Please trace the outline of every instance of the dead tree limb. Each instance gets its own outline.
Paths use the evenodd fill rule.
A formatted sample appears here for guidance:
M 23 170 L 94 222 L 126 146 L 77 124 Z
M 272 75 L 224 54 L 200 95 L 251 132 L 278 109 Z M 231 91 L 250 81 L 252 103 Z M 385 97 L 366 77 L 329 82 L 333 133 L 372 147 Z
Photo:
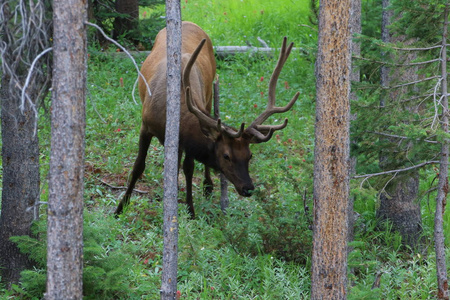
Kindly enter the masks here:
M 449 146 L 450 140 L 446 137 L 442 144 L 441 151 L 439 177 L 438 184 L 438 191 L 436 199 L 436 203 L 434 235 L 436 256 L 436 266 L 438 289 L 438 299 L 449 299 L 448 288 L 447 269 L 446 265 L 444 236 L 443 225 L 443 217 L 445 210 L 448 188 Z M 447 86 L 447 46 L 446 46 L 448 30 L 448 20 L 449 4 L 447 4 L 444 13 L 444 26 L 442 38 L 441 65 L 441 86 L 442 98 L 441 102 L 442 112 L 441 126 L 443 131 L 447 135 L 449 131 L 448 103 Z

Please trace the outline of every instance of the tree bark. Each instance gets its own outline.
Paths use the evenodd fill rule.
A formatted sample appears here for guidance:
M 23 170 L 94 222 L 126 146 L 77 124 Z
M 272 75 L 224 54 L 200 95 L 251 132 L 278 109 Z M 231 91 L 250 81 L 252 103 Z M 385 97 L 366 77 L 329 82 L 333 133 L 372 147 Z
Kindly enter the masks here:
M 178 161 L 178 156 L 180 112 L 181 72 L 181 17 L 180 2 L 175 0 L 166 0 L 167 30 L 167 96 L 166 125 L 165 140 L 164 144 L 165 150 L 164 175 L 164 222 L 163 226 L 164 236 L 163 263 L 161 293 L 161 299 L 167 300 L 176 298 L 177 287 L 178 235 Z
M 438 190 L 436 201 L 435 222 L 434 236 L 435 240 L 436 265 L 438 288 L 438 299 L 449 299 L 447 272 L 445 252 L 445 241 L 443 227 L 443 217 L 445 209 L 448 191 L 448 171 L 449 165 L 448 161 L 449 157 L 449 145 L 450 141 L 447 137 L 443 142 L 441 150 L 440 167 L 439 173 Z M 443 131 L 447 134 L 449 133 L 449 120 L 447 80 L 447 51 L 448 22 L 449 4 L 445 5 L 444 18 L 444 26 L 442 42 L 441 73 L 441 86 L 443 98 L 441 103 L 442 109 L 442 117 L 441 122 Z
M 402 175 L 395 176 L 388 184 L 380 194 L 380 204 L 375 215 L 381 220 L 387 220 L 391 222 L 394 230 L 398 231 L 402 237 L 402 242 L 414 248 L 418 246 L 419 240 L 422 230 L 422 226 L 420 204 L 417 200 L 418 196 L 419 178 L 418 170 L 414 170 Z M 403 82 L 410 82 L 417 81 L 417 68 L 399 69 L 391 70 L 386 66 L 381 67 L 381 86 L 386 87 L 391 86 L 394 79 Z M 413 40 L 407 40 L 405 36 L 400 35 L 393 37 L 393 33 L 389 29 L 392 19 L 392 13 L 389 9 L 389 0 L 383 0 L 383 9 L 382 38 L 383 42 L 402 42 L 409 45 Z M 402 163 L 407 161 L 407 158 L 399 159 L 399 154 L 395 153 L 395 159 L 391 159 L 394 155 L 387 150 L 380 154 L 380 166 L 382 170 L 386 170 L 398 168 Z M 407 87 L 393 90 L 388 90 L 381 99 L 380 107 L 384 107 L 388 102 L 397 101 L 406 91 Z M 416 52 L 411 52 L 398 58 L 407 63 L 413 61 L 416 57 Z M 417 108 L 411 106 L 408 110 L 412 111 Z
M 116 0 L 115 3 L 116 12 L 122 15 L 115 18 L 114 23 L 113 38 L 117 40 L 120 36 L 125 35 L 129 32 L 137 29 L 138 24 L 139 20 L 139 4 L 138 0 Z
M 221 209 L 224 214 L 226 214 L 226 211 L 229 205 L 228 190 L 228 182 L 224 174 L 220 172 L 219 178 L 220 176 L 220 184 L 221 192 L 220 203 Z M 217 79 L 214 83 L 214 118 L 219 120 L 220 116 L 220 93 L 219 91 L 220 87 L 219 82 L 219 78 L 217 75 Z
M 50 30 L 50 23 L 45 18 L 47 11 L 48 3 L 44 1 L 35 1 L 32 9 L 27 5 L 23 5 L 20 18 L 25 22 L 18 21 L 11 12 L 17 4 L 13 1 L 0 0 L 0 60 L 2 61 L 0 94 L 1 110 L 2 160 L 3 168 L 2 181 L 2 194 L 0 224 L 0 267 L 1 279 L 9 289 L 12 284 L 18 284 L 20 277 L 20 272 L 31 267 L 32 263 L 26 255 L 21 254 L 15 244 L 10 241 L 10 236 L 31 235 L 31 222 L 39 217 L 40 185 L 39 162 L 39 145 L 37 133 L 37 104 L 42 98 L 40 92 L 48 87 L 48 74 L 42 67 L 44 63 L 41 60 L 35 63 L 35 70 L 31 74 L 29 83 L 24 94 L 29 97 L 22 107 L 21 96 L 32 61 L 40 54 L 49 43 L 48 34 Z M 29 23 L 36 24 L 30 28 Z M 38 16 L 44 16 L 40 20 Z
M 34 111 L 29 107 L 22 113 L 19 107 L 20 103 L 19 99 L 10 93 L 8 89 L 8 75 L 3 75 L 1 94 L 2 149 L 3 167 L 3 184 L 0 223 L 0 260 L 2 281 L 10 288 L 12 283 L 17 284 L 20 278 L 20 272 L 32 266 L 31 262 L 26 255 L 21 254 L 15 243 L 9 240 L 11 236 L 31 235 L 31 223 L 38 216 L 39 190 L 40 181 L 39 170 L 39 146 L 37 134 L 35 134 L 35 128 L 37 121 Z
M 54 18 L 54 64 L 52 106 L 50 171 L 49 182 L 47 272 L 47 288 L 46 299 L 82 299 L 82 251 L 83 243 L 82 239 L 83 223 L 83 196 L 85 121 L 86 66 L 87 50 L 86 34 L 87 2 L 82 0 L 53 0 Z
M 319 28 L 318 51 L 316 66 L 316 87 L 317 91 L 316 108 L 314 183 L 314 214 L 312 268 L 311 299 L 345 299 L 347 292 L 347 248 L 348 226 L 349 168 L 349 104 L 350 82 L 351 49 L 350 18 L 351 1 L 335 1 L 327 0 L 320 2 L 319 13 Z

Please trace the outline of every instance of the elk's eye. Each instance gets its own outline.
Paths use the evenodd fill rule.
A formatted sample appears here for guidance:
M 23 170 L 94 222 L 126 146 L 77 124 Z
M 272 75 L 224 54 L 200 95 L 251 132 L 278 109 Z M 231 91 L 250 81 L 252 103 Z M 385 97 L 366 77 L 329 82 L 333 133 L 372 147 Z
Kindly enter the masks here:
M 225 154 L 223 155 L 224 159 L 229 161 L 230 160 L 230 156 L 227 154 Z

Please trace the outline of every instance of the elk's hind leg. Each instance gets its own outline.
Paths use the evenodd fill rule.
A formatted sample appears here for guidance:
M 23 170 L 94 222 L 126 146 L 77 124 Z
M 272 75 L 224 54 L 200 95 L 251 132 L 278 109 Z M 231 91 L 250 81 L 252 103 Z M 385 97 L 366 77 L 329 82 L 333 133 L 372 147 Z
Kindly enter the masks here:
M 149 146 L 153 137 L 154 136 L 145 130 L 144 126 L 141 126 L 140 134 L 139 139 L 139 148 L 138 155 L 135 161 L 131 175 L 131 179 L 128 184 L 128 187 L 115 212 L 116 216 L 122 213 L 124 207 L 129 204 L 130 198 L 136 183 L 139 178 L 145 170 L 145 162 Z

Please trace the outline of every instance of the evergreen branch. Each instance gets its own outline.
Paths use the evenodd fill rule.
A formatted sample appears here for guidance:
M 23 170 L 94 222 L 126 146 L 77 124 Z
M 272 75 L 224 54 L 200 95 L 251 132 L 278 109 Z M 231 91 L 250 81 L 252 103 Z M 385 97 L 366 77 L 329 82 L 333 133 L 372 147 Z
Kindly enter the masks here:
M 385 171 L 376 173 L 360 175 L 356 175 L 351 177 L 351 179 L 366 178 L 370 178 L 376 176 L 384 175 L 389 174 L 401 172 L 404 172 L 419 168 L 431 164 L 439 163 L 439 161 L 428 161 L 413 166 L 400 169 Z

